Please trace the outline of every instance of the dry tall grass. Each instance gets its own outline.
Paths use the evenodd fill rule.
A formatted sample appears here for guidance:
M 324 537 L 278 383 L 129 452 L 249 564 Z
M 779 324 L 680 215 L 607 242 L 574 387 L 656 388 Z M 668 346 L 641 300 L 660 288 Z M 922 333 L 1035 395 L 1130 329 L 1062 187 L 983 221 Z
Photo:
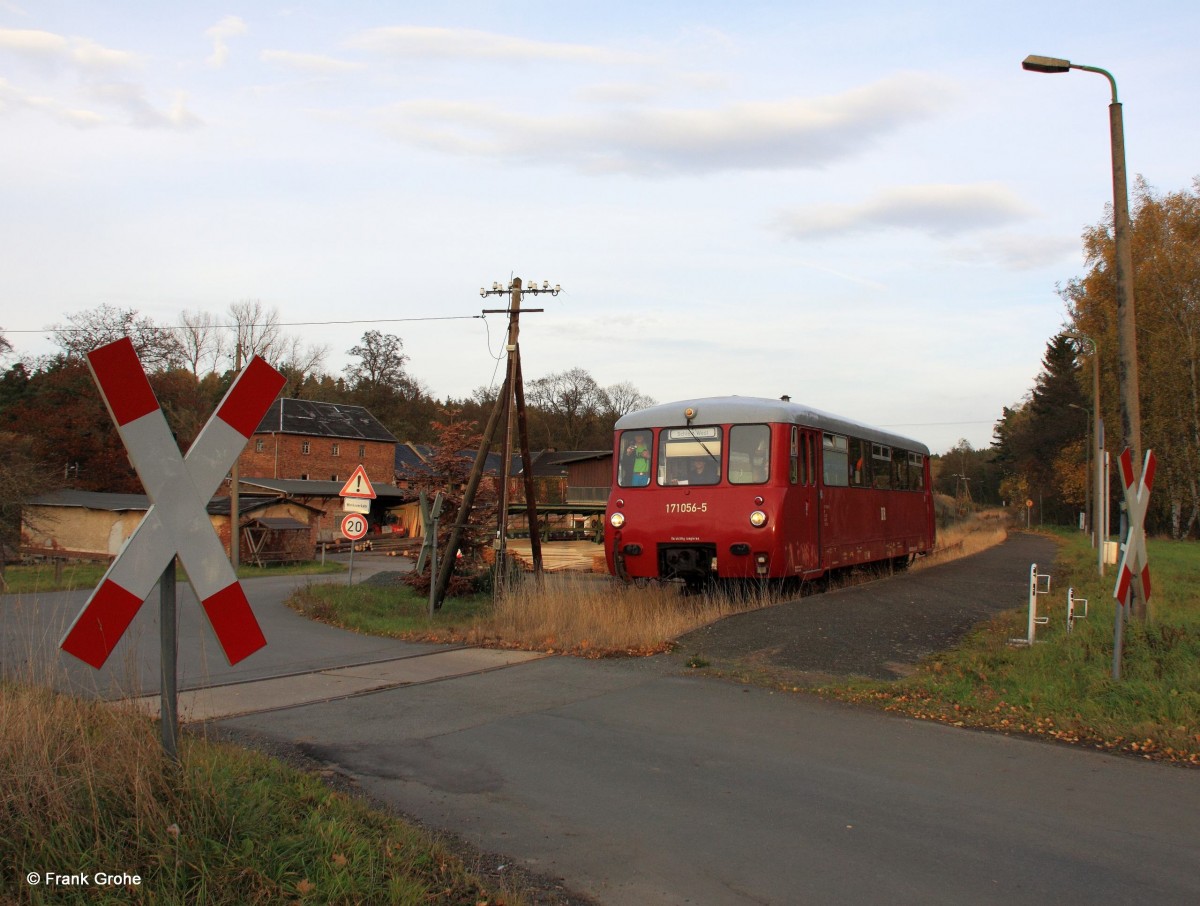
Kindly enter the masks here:
M 718 592 L 684 596 L 676 583 L 625 584 L 608 577 L 574 573 L 547 574 L 540 584 L 530 576 L 497 597 L 493 611 L 476 622 L 473 631 L 477 642 L 598 656 L 617 653 L 646 654 L 664 650 L 674 638 L 734 613 L 759 609 L 784 599 L 772 588 L 752 590 L 743 595 Z
M 152 866 L 151 855 L 165 839 L 179 812 L 171 794 L 170 765 L 162 756 L 156 735 L 146 724 L 100 702 L 77 699 L 31 685 L 0 683 L 0 828 L 19 863 L 8 868 L 78 870 L 88 852 L 122 857 L 117 867 L 134 866 L 144 871 Z
M 935 549 L 931 554 L 916 561 L 912 568 L 924 568 L 980 552 L 1003 542 L 1008 534 L 1009 518 L 1004 511 L 992 509 L 972 513 L 962 520 L 947 528 L 939 530 Z

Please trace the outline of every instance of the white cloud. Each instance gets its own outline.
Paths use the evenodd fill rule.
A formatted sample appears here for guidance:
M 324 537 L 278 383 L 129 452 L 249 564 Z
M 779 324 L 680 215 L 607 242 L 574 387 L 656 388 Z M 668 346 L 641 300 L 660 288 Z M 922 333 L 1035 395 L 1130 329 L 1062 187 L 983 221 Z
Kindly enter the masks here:
M 306 73 L 318 75 L 332 75 L 366 69 L 364 63 L 341 60 L 324 55 L 275 50 L 263 50 L 259 56 L 263 62 Z
M 50 97 L 26 94 L 3 79 L 0 79 L 0 114 L 15 108 L 31 110 L 45 115 L 61 123 L 78 128 L 85 128 L 103 124 L 106 120 L 102 115 L 93 111 L 68 106 Z
M 181 92 L 176 94 L 170 107 L 165 111 L 155 108 L 146 97 L 144 89 L 139 85 L 127 82 L 108 82 L 91 86 L 89 92 L 99 102 L 113 106 L 125 112 L 129 124 L 137 128 L 185 130 L 200 125 L 200 120 L 186 108 L 185 95 Z
M 0 51 L 6 51 L 29 62 L 54 68 L 69 68 L 89 72 L 99 72 L 130 67 L 136 63 L 135 54 L 105 47 L 89 39 L 64 36 L 49 32 L 37 30 L 0 29 Z
M 1082 258 L 1082 243 L 1080 239 L 1064 236 L 1055 236 L 1002 234 L 991 236 L 977 245 L 952 249 L 949 253 L 951 257 L 972 264 L 1001 267 L 1008 270 L 1021 271 L 1032 270 L 1070 262 L 1073 258 L 1076 263 Z
M 476 60 L 484 59 L 519 62 L 544 61 L 609 65 L 648 62 L 648 56 L 583 44 L 544 42 L 475 30 L 426 27 L 402 26 L 370 29 L 362 32 L 345 42 L 345 46 L 372 51 L 400 59 L 429 58 Z
M 208 64 L 216 69 L 225 65 L 229 58 L 230 50 L 227 42 L 229 38 L 239 37 L 247 33 L 248 29 L 244 21 L 236 16 L 225 16 L 215 25 L 204 31 L 204 35 L 213 40 L 213 53 L 207 60 Z
M 774 226 L 787 235 L 799 239 L 819 238 L 878 230 L 909 230 L 943 239 L 964 232 L 993 228 L 1031 217 L 1036 211 L 1004 186 L 994 183 L 961 185 L 936 184 L 900 187 L 884 191 L 868 201 L 856 204 L 818 205 L 790 210 L 777 216 Z
M 951 91 L 940 81 L 912 74 L 892 77 L 861 88 L 822 98 L 740 103 L 705 110 L 632 107 L 596 115 L 530 116 L 468 102 L 420 101 L 400 103 L 380 113 L 385 129 L 401 141 L 446 152 L 493 157 L 527 163 L 565 164 L 589 172 L 614 172 L 661 175 L 738 170 L 815 168 L 857 154 L 881 136 L 933 115 L 945 106 Z

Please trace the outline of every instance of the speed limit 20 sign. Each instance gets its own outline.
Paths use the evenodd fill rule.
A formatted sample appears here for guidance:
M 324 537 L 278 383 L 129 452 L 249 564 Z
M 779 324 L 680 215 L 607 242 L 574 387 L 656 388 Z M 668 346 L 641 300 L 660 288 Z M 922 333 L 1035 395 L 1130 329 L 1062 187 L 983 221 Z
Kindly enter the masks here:
M 341 530 L 343 535 L 348 539 L 353 541 L 361 539 L 367 534 L 368 526 L 366 517 L 357 513 L 349 513 L 343 519 L 341 523 Z

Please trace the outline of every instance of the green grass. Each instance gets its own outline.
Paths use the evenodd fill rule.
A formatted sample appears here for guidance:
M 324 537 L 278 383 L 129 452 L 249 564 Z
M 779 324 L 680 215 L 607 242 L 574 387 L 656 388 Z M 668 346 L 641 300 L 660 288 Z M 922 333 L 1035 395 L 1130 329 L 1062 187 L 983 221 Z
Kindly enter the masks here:
M 478 618 L 487 613 L 492 605 L 491 594 L 479 594 L 463 597 L 448 597 L 430 619 L 427 594 L 422 594 L 403 584 L 382 585 L 309 584 L 294 593 L 287 603 L 296 611 L 312 619 L 366 634 L 408 639 L 459 640 L 469 636 Z
M 154 722 L 100 702 L 84 701 L 26 685 L 0 684 L 0 903 L 272 904 L 285 903 L 494 904 L 520 902 L 521 894 L 491 891 L 446 847 L 422 831 L 328 788 L 320 779 L 253 752 L 188 736 L 182 738 L 178 764 L 163 758 Z M 93 875 L 99 871 L 140 876 L 140 883 L 117 886 L 31 886 L 25 878 L 34 871 Z
M 98 584 L 108 567 L 107 562 L 89 562 L 77 561 L 64 564 L 59 567 L 50 562 L 44 562 L 6 567 L 4 573 L 6 586 L 1 589 L 6 593 L 22 594 L 45 593 L 93 588 Z M 330 561 L 324 564 L 314 561 L 261 567 L 241 564 L 237 572 L 239 579 L 248 579 L 266 576 L 333 574 L 346 572 L 346 566 L 342 563 Z M 178 581 L 186 581 L 186 574 L 180 567 Z
M 1150 540 L 1148 547 L 1154 583 L 1151 621 L 1126 625 L 1120 681 L 1111 678 L 1115 611 L 1112 592 L 1116 569 L 1109 567 L 1103 580 L 1097 575 L 1095 555 L 1084 536 L 1064 532 L 1054 572 L 1052 594 L 1040 600 L 1040 612 L 1048 612 L 1052 623 L 1038 628 L 1038 643 L 1031 649 L 1009 645 L 1009 639 L 1026 635 L 1027 609 L 1009 612 L 984 625 L 955 649 L 927 659 L 915 675 L 893 683 L 864 681 L 823 687 L 820 693 L 845 700 L 867 702 L 919 717 L 1032 734 L 1186 764 L 1200 764 L 1200 544 Z M 1068 634 L 1065 625 L 1065 603 L 1068 586 L 1089 602 L 1089 614 Z

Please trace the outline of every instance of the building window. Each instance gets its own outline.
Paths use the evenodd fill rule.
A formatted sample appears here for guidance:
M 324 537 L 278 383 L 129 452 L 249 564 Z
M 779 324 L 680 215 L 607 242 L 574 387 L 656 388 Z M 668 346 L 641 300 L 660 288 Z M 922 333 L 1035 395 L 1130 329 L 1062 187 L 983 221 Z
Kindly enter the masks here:
M 335 482 L 339 480 L 338 474 L 334 474 L 330 476 L 330 481 L 334 481 Z
M 300 480 L 306 481 L 309 479 L 309 475 L 306 473 L 300 475 Z
M 358 450 L 358 456 L 361 461 L 365 458 L 366 448 L 364 444 L 360 444 Z
M 260 438 L 255 440 L 255 452 L 264 452 L 265 448 L 265 441 Z
M 302 447 L 301 451 L 303 455 L 308 455 L 310 452 L 310 443 L 307 441 L 302 442 Z
M 340 444 L 336 442 L 332 444 L 332 456 L 340 456 Z

